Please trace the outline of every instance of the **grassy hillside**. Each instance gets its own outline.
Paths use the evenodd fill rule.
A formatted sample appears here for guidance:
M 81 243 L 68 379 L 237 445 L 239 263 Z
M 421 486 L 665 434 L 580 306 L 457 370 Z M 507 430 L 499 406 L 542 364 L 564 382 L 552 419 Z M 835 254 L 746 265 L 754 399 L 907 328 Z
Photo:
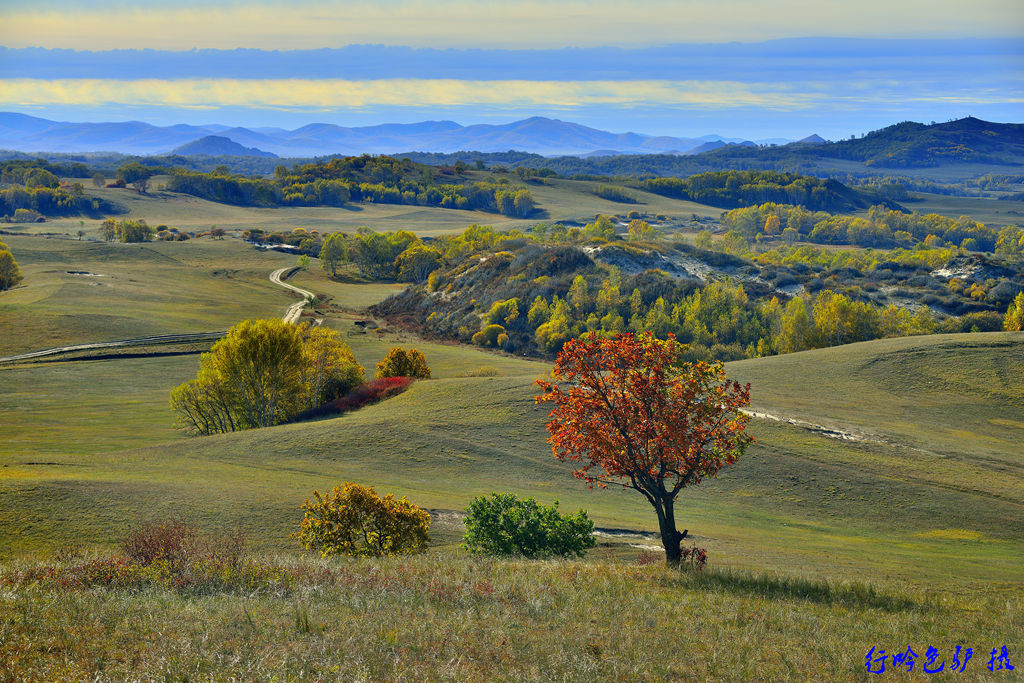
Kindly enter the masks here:
M 269 271 L 296 262 L 294 257 L 274 252 L 262 252 L 242 246 L 237 240 L 118 244 L 14 235 L 3 236 L 14 252 L 26 278 L 21 286 L 4 293 L 0 303 L 0 329 L 11 332 L 0 335 L 0 356 L 65 344 L 84 343 L 150 335 L 226 329 L 243 318 L 280 315 L 291 301 L 289 295 L 268 280 Z
M 532 404 L 532 381 L 546 366 L 490 356 L 470 349 L 421 345 L 441 378 L 416 384 L 408 393 L 341 418 L 205 438 L 174 439 L 164 391 L 194 372 L 195 363 L 180 359 L 59 363 L 3 370 L 7 385 L 40 387 L 65 381 L 79 388 L 69 404 L 102 405 L 104 437 L 89 437 L 99 419 L 89 410 L 71 410 L 36 389 L 5 395 L 4 415 L 19 407 L 18 417 L 2 428 L 14 437 L 0 448 L 4 485 L 1 527 L 9 531 L 0 552 L 9 555 L 46 549 L 73 539 L 84 544 L 110 544 L 135 520 L 185 509 L 207 524 L 239 523 L 256 532 L 261 546 L 286 550 L 299 503 L 311 490 L 351 479 L 403 494 L 426 507 L 457 511 L 480 492 L 510 490 L 589 509 L 602 526 L 653 529 L 654 516 L 629 492 L 590 492 L 549 455 L 542 412 Z M 1024 489 L 1014 435 L 1022 429 L 1012 410 L 1021 403 L 1021 335 L 1000 333 L 882 341 L 732 364 L 729 373 L 752 383 L 755 410 L 858 434 L 857 440 L 836 439 L 815 428 L 759 418 L 750 429 L 759 441 L 739 463 L 685 498 L 679 515 L 698 543 L 708 546 L 716 563 L 748 568 L 772 568 L 828 576 L 896 576 L 923 584 L 999 582 L 1018 585 L 1024 553 Z M 121 397 L 95 378 L 115 376 L 121 368 L 131 374 L 136 393 Z M 381 357 L 390 339 L 354 342 L 361 359 Z M 485 361 L 498 367 L 503 377 L 457 377 Z M 892 383 L 892 363 L 905 371 L 905 383 Z
M 1022 625 L 1020 597 L 1002 593 L 964 594 L 960 589 L 933 593 L 886 584 L 882 589 L 860 583 L 830 583 L 715 571 L 694 574 L 609 559 L 584 562 L 495 561 L 446 553 L 408 559 L 318 562 L 273 561 L 245 566 L 260 578 L 246 582 L 241 572 L 227 572 L 217 586 L 53 589 L 47 579 L 29 589 L 18 565 L 0 570 L 0 615 L 5 621 L 0 650 L 13 677 L 42 680 L 123 679 L 381 680 L 550 681 L 638 680 L 745 681 L 872 680 L 865 667 L 865 653 L 885 651 L 888 677 L 906 677 L 890 658 L 912 646 L 918 656 L 915 673 L 923 667 L 930 647 L 951 670 L 956 645 L 968 642 L 974 653 L 964 672 L 940 676 L 939 680 L 1016 680 L 1012 671 L 987 671 L 990 648 L 1008 645 L 1011 663 L 1019 659 Z M 73 574 L 83 561 L 74 559 L 53 567 L 58 575 Z

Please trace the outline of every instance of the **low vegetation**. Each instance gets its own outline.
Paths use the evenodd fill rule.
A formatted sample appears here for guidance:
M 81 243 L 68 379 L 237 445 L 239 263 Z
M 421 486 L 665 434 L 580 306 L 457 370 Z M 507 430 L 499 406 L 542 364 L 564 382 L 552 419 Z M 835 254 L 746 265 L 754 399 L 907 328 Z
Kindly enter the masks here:
M 394 555 L 411 554 L 425 551 L 429 543 L 430 516 L 428 512 L 403 498 L 397 499 L 391 494 L 381 497 L 371 488 L 349 482 L 322 495 L 317 491 L 313 492 L 313 501 L 307 500 L 303 505 L 304 517 L 295 536 L 303 548 L 317 552 L 323 557 L 337 555 L 389 557 Z
M 871 649 L 904 652 L 908 645 L 921 654 L 934 645 L 952 663 L 955 643 L 973 648 L 975 655 L 960 679 L 990 681 L 989 650 L 1009 644 L 1012 662 L 1021 637 L 1020 598 L 998 593 L 931 592 L 900 585 L 793 578 L 770 573 L 707 569 L 702 572 L 682 572 L 635 561 L 562 561 L 494 560 L 451 554 L 432 554 L 404 559 L 254 560 L 200 582 L 106 580 L 107 575 L 122 577 L 113 562 L 78 560 L 8 566 L 0 574 L 0 612 L 5 624 L 3 652 L 7 672 L 24 679 L 247 677 L 252 678 L 335 678 L 352 674 L 369 679 L 418 679 L 448 676 L 462 680 L 661 679 L 794 681 L 866 677 L 865 656 Z
M 412 378 L 400 376 L 377 378 L 361 384 L 348 393 L 338 398 L 326 402 L 318 406 L 302 411 L 291 420 L 297 422 L 317 418 L 338 416 L 379 402 L 397 395 L 407 390 L 413 382 Z
M 472 500 L 463 521 L 466 528 L 462 546 L 471 553 L 506 557 L 519 556 L 532 559 L 556 557 L 581 557 L 596 544 L 593 534 L 594 525 L 585 511 L 579 509 L 576 513 L 564 514 L 558 512 L 558 501 L 550 506 L 539 503 L 532 497 L 521 499 L 513 494 L 493 494 L 488 497 L 480 496 Z

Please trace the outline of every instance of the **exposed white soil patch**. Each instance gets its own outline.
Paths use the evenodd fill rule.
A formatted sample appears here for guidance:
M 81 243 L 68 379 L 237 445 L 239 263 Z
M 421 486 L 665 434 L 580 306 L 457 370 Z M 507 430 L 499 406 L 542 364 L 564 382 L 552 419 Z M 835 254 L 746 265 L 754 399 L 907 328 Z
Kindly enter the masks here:
M 653 269 L 661 270 L 675 278 L 683 278 L 694 279 L 706 284 L 710 282 L 728 278 L 741 283 L 754 283 L 769 288 L 768 283 L 758 276 L 740 272 L 736 267 L 719 268 L 689 254 L 673 250 L 662 253 L 645 249 L 642 254 L 629 254 L 601 247 L 584 247 L 584 251 L 594 259 L 617 267 L 624 273 L 635 275 Z
M 788 296 L 793 297 L 798 296 L 805 292 L 806 288 L 803 284 L 795 283 L 794 284 L 784 285 L 776 288 L 775 291 Z
M 830 438 L 847 441 L 885 444 L 885 441 L 875 436 L 840 429 L 816 424 L 807 421 L 775 415 L 763 412 L 748 410 L 743 410 L 744 413 L 754 418 L 768 420 L 793 425 L 821 435 Z

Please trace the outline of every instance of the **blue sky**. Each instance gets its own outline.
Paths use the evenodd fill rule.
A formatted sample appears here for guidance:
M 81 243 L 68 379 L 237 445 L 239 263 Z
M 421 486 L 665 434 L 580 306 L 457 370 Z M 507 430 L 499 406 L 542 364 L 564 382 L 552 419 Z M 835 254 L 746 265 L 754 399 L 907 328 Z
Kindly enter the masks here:
M 712 133 L 746 138 L 799 137 L 815 132 L 834 139 L 908 119 L 928 122 L 971 115 L 998 121 L 1024 122 L 1024 13 L 1018 0 L 980 0 L 970 3 L 879 0 L 801 2 L 741 0 L 510 2 L 421 1 L 258 3 L 133 2 L 43 0 L 31 4 L 0 1 L 0 109 L 62 120 L 124 120 L 294 127 L 317 120 L 348 125 L 440 119 L 469 123 L 507 121 L 534 115 L 552 116 L 610 130 L 688 136 Z

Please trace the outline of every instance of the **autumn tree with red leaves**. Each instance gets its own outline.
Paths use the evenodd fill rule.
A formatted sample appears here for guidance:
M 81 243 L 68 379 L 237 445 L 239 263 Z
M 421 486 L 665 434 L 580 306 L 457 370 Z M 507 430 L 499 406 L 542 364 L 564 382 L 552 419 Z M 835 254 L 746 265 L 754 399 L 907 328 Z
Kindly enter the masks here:
M 749 387 L 727 379 L 721 363 L 686 362 L 681 358 L 686 347 L 669 334 L 667 341 L 645 335 L 620 334 L 610 339 L 574 339 L 565 344 L 551 373 L 552 381 L 537 380 L 543 392 L 535 397 L 537 403 L 554 403 L 547 426 L 555 457 L 581 465 L 573 474 L 593 486 L 619 486 L 640 492 L 656 510 L 667 563 L 677 566 L 681 556 L 680 545 L 688 531 L 677 532 L 674 506 L 677 495 L 686 487 L 697 485 L 707 476 L 714 477 L 721 468 L 734 462 L 753 439 L 744 433 L 749 417 L 741 411 L 749 402 Z

